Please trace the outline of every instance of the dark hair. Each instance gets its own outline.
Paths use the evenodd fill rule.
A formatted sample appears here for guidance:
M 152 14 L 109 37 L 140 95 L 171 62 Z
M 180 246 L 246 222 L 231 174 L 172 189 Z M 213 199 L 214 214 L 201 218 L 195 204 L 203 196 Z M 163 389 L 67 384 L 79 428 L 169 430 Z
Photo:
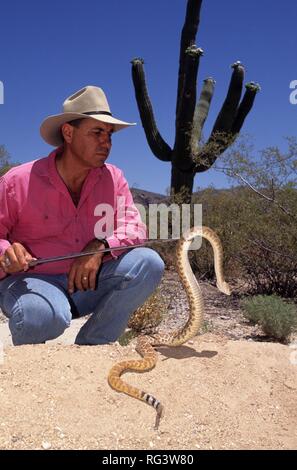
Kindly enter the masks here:
M 69 124 L 77 128 L 79 127 L 81 123 L 84 119 L 85 118 L 79 118 L 68 122 L 68 124 Z
M 78 128 L 83 120 L 85 119 L 83 118 L 79 118 L 68 122 L 67 123 L 76 128 Z M 62 128 L 61 131 L 61 135 L 63 142 L 65 142 L 64 135 L 63 137 Z

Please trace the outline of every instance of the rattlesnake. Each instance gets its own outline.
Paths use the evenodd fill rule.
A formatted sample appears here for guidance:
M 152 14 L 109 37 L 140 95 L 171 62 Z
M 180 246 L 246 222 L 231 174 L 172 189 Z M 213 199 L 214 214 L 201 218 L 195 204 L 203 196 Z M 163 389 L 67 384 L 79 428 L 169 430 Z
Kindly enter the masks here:
M 143 358 L 139 360 L 132 360 L 119 362 L 112 367 L 108 376 L 108 382 L 111 387 L 117 391 L 124 393 L 147 403 L 155 408 L 157 413 L 155 424 L 155 429 L 158 428 L 160 419 L 164 412 L 163 407 L 159 401 L 151 395 L 124 382 L 120 377 L 124 372 L 131 371 L 135 371 L 142 372 L 150 370 L 155 367 L 157 360 L 157 353 L 153 347 L 162 345 L 175 346 L 181 345 L 198 334 L 202 324 L 204 309 L 203 299 L 200 287 L 194 275 L 189 262 L 188 255 L 188 251 L 193 239 L 199 235 L 206 239 L 211 243 L 214 253 L 214 264 L 218 289 L 227 295 L 232 294 L 229 285 L 225 282 L 223 274 L 223 252 L 221 243 L 219 238 L 213 230 L 207 227 L 195 227 L 185 232 L 178 241 L 176 251 L 176 261 L 178 273 L 186 292 L 189 304 L 190 310 L 188 321 L 181 329 L 168 334 L 158 334 L 150 336 L 138 336 L 136 350 Z

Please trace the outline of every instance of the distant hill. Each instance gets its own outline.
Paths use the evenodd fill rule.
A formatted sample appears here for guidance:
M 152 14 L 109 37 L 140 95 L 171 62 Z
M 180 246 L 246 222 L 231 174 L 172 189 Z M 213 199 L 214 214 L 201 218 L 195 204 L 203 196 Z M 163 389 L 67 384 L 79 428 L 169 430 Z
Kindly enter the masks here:
M 150 204 L 157 204 L 164 203 L 166 204 L 170 202 L 170 197 L 166 195 L 132 187 L 131 192 L 133 196 L 134 202 L 138 204 L 142 204 L 145 208 Z M 209 188 L 202 189 L 193 193 L 193 196 L 202 197 L 206 191 L 211 191 L 213 195 L 223 194 L 233 192 L 235 196 L 240 191 L 246 190 L 246 188 L 240 187 L 226 188 L 213 188 L 209 187 Z
M 169 201 L 169 197 L 158 193 L 151 192 L 149 191 L 136 188 L 131 188 L 131 192 L 135 203 L 143 205 L 144 207 L 148 207 L 149 204 L 153 204 L 166 203 Z

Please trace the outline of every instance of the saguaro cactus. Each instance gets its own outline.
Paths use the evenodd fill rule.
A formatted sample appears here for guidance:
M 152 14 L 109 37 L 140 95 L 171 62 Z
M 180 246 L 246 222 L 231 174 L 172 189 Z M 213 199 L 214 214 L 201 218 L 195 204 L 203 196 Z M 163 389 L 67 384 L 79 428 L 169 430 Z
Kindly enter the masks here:
M 252 82 L 247 84 L 245 93 L 241 101 L 244 76 L 244 66 L 238 61 L 232 65 L 233 71 L 227 95 L 208 140 L 205 144 L 201 146 L 201 133 L 208 114 L 211 101 L 214 93 L 215 81 L 211 78 L 205 79 L 198 102 L 196 103 L 197 78 L 200 58 L 204 52 L 194 44 L 200 19 L 202 0 L 188 0 L 186 15 L 181 37 L 176 114 L 176 129 L 174 145 L 172 149 L 163 139 L 157 127 L 151 102 L 147 89 L 144 70 L 144 62 L 142 58 L 136 58 L 132 60 L 132 75 L 139 112 L 149 146 L 156 157 L 163 161 L 171 162 L 172 167 L 171 178 L 171 194 L 176 194 L 183 190 L 184 202 L 189 202 L 193 189 L 194 178 L 197 173 L 206 171 L 213 165 L 219 155 L 223 153 L 235 139 L 241 128 L 247 115 L 252 108 L 259 86 Z

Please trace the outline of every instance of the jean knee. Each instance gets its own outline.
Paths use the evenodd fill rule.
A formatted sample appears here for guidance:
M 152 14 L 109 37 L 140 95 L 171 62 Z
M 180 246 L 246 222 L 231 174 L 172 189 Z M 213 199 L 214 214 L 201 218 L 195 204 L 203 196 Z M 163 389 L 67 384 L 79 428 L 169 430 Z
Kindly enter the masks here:
M 21 296 L 19 299 L 14 293 L 12 288 L 5 293 L 3 301 L 3 308 L 6 314 L 9 318 L 9 327 L 12 335 L 13 345 L 40 343 L 60 336 L 70 324 L 71 320 L 71 312 L 61 311 L 54 311 L 48 302 L 45 306 L 40 298 L 35 302 L 24 302 Z
M 147 248 L 142 249 L 142 256 L 143 268 L 147 277 L 150 279 L 155 280 L 156 283 L 159 283 L 162 277 L 164 272 L 165 266 L 164 262 L 158 253 L 152 249 Z

